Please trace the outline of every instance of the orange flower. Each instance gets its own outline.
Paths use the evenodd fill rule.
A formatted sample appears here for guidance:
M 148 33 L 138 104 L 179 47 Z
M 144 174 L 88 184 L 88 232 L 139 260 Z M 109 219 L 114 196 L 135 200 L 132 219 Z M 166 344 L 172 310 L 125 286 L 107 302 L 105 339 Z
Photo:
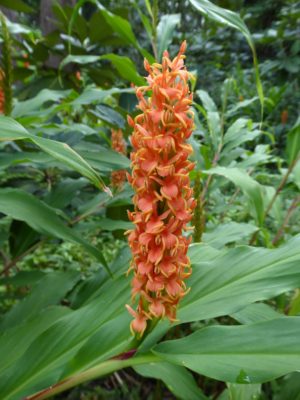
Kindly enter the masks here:
M 119 153 L 126 155 L 127 149 L 126 143 L 123 137 L 123 135 L 122 130 L 116 130 L 112 129 L 112 133 L 111 140 L 112 149 Z M 111 175 L 111 182 L 113 187 L 119 190 L 122 189 L 123 185 L 126 180 L 126 171 L 124 170 L 116 170 L 118 171 L 113 171 Z
M 193 149 L 185 142 L 191 135 L 193 127 L 193 113 L 190 108 L 192 97 L 188 84 L 189 74 L 184 65 L 186 43 L 184 41 L 178 54 L 173 60 L 169 59 L 168 51 L 164 53 L 162 65 L 156 63 L 150 66 L 145 59 L 145 68 L 149 74 L 147 78 L 148 86 L 136 88 L 136 94 L 139 101 L 138 108 L 142 111 L 134 120 L 128 116 L 129 125 L 134 129 L 131 140 L 134 150 L 131 154 L 132 172 L 128 179 L 135 191 L 133 199 L 135 210 L 129 213 L 129 218 L 135 225 L 135 229 L 127 232 L 129 244 L 133 254 L 133 258 L 130 269 L 134 271 L 134 277 L 132 283 L 132 294 L 133 300 L 138 297 L 137 311 L 128 308 L 134 319 L 131 324 L 131 330 L 142 335 L 146 328 L 147 321 L 156 318 L 167 317 L 173 322 L 176 318 L 176 311 L 179 300 L 184 296 L 187 290 L 184 281 L 191 273 L 190 264 L 187 254 L 190 239 L 186 238 L 183 233 L 191 219 L 195 203 L 189 179 L 189 172 L 195 167 L 188 159 Z M 144 97 L 150 92 L 150 97 Z

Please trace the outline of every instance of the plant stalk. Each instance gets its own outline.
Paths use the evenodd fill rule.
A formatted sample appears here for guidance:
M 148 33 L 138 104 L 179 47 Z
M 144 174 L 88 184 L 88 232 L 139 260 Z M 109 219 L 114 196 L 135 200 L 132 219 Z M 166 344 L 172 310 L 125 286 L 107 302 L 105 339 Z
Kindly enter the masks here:
M 114 372 L 124 368 L 143 364 L 159 362 L 160 358 L 153 354 L 149 353 L 149 354 L 142 355 L 124 360 L 115 360 L 115 359 L 106 361 L 96 366 L 85 371 L 68 378 L 33 395 L 24 398 L 24 400 L 41 400 L 46 399 L 54 395 L 62 392 L 73 387 L 85 382 Z

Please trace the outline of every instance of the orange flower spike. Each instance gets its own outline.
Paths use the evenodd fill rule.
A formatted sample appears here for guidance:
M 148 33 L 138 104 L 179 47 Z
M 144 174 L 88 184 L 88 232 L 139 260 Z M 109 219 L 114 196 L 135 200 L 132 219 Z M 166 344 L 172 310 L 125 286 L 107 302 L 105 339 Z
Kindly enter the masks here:
M 133 257 L 130 269 L 135 273 L 132 282 L 132 298 L 139 298 L 136 312 L 127 306 L 128 310 L 135 318 L 131 324 L 131 332 L 142 335 L 151 319 L 167 317 L 172 321 L 176 320 L 176 311 L 179 301 L 187 292 L 184 281 L 191 273 L 190 264 L 187 254 L 189 241 L 182 233 L 188 229 L 187 225 L 191 219 L 195 203 L 188 175 L 194 166 L 188 159 L 192 147 L 186 143 L 192 132 L 194 124 L 190 106 L 192 99 L 188 84 L 189 74 L 184 65 L 186 44 L 184 41 L 176 58 L 170 60 L 168 52 L 164 52 L 162 64 L 151 64 L 145 59 L 144 66 L 148 73 L 147 86 L 137 88 L 138 108 L 142 112 L 133 119 L 128 116 L 128 123 L 133 129 L 131 140 L 133 151 L 131 155 L 132 172 L 128 179 L 135 192 L 133 199 L 135 210 L 128 215 L 135 225 L 134 229 L 128 232 L 128 240 Z
M 123 134 L 121 129 L 117 130 L 112 129 L 111 142 L 112 149 L 119 153 L 126 155 L 127 151 L 127 148 L 126 143 L 123 137 Z M 113 187 L 118 190 L 121 190 L 125 181 L 126 181 L 126 171 L 124 170 L 116 170 L 118 171 L 113 171 L 111 174 L 111 182 Z

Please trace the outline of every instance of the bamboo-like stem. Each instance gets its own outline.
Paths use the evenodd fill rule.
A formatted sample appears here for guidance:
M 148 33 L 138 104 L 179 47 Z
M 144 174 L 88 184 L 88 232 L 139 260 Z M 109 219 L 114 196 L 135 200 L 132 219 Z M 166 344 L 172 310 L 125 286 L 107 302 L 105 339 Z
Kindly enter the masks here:
M 111 373 L 127 367 L 131 367 L 137 365 L 159 362 L 161 359 L 157 356 L 151 353 L 147 354 L 123 360 L 115 360 L 115 359 L 106 361 L 96 366 L 85 371 L 70 377 L 33 395 L 24 398 L 24 400 L 41 400 L 46 399 L 54 395 L 62 392 L 73 387 L 85 382 Z
M 195 207 L 193 220 L 194 230 L 194 242 L 201 242 L 202 236 L 204 229 L 204 209 L 202 200 L 201 195 L 201 175 L 198 171 L 195 179 L 194 192 L 194 197 L 197 202 L 196 209 Z
M 2 83 L 2 87 L 4 94 L 5 98 L 4 107 L 4 112 L 7 116 L 11 115 L 13 98 L 12 90 L 13 72 L 11 50 L 11 40 L 8 28 L 7 27 L 5 16 L 0 12 L 0 16 L 2 32 L 3 43 L 2 48 L 2 57 L 1 64 L 3 71 L 4 75 Z

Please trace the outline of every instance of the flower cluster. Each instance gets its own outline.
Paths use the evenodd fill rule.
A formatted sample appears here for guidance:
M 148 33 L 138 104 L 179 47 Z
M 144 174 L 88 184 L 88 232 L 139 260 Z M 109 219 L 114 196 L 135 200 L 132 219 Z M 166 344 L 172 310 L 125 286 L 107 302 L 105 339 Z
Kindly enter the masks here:
M 117 130 L 112 129 L 111 142 L 112 149 L 119 153 L 126 155 L 127 151 L 127 148 L 126 143 L 123 137 L 123 134 L 121 129 Z M 124 170 L 116 170 L 118 171 L 113 171 L 111 175 L 111 183 L 114 188 L 118 190 L 122 189 L 123 185 L 126 180 L 126 171 Z
M 173 322 L 176 318 L 177 304 L 187 291 L 184 281 L 191 273 L 190 263 L 187 252 L 190 241 L 183 233 L 192 217 L 195 202 L 189 179 L 189 173 L 195 166 L 187 159 L 193 150 L 186 141 L 191 135 L 193 127 L 193 113 L 190 108 L 192 97 L 188 84 L 189 74 L 184 65 L 186 43 L 184 41 L 176 58 L 170 60 L 168 52 L 164 52 L 162 64 L 155 63 L 151 66 L 145 59 L 145 68 L 149 74 L 147 78 L 148 86 L 136 88 L 136 92 L 139 102 L 138 107 L 142 112 L 133 119 L 128 117 L 129 124 L 134 129 L 131 140 L 134 151 L 131 153 L 132 173 L 128 178 L 135 192 L 133 199 L 135 210 L 129 213 L 129 218 L 135 225 L 135 229 L 128 231 L 128 240 L 133 255 L 133 259 L 130 269 L 134 271 L 134 277 L 132 283 L 132 294 L 133 300 L 138 296 L 138 305 L 136 311 L 127 305 L 128 311 L 135 317 L 130 326 L 133 333 L 143 334 L 149 320 L 166 316 Z

